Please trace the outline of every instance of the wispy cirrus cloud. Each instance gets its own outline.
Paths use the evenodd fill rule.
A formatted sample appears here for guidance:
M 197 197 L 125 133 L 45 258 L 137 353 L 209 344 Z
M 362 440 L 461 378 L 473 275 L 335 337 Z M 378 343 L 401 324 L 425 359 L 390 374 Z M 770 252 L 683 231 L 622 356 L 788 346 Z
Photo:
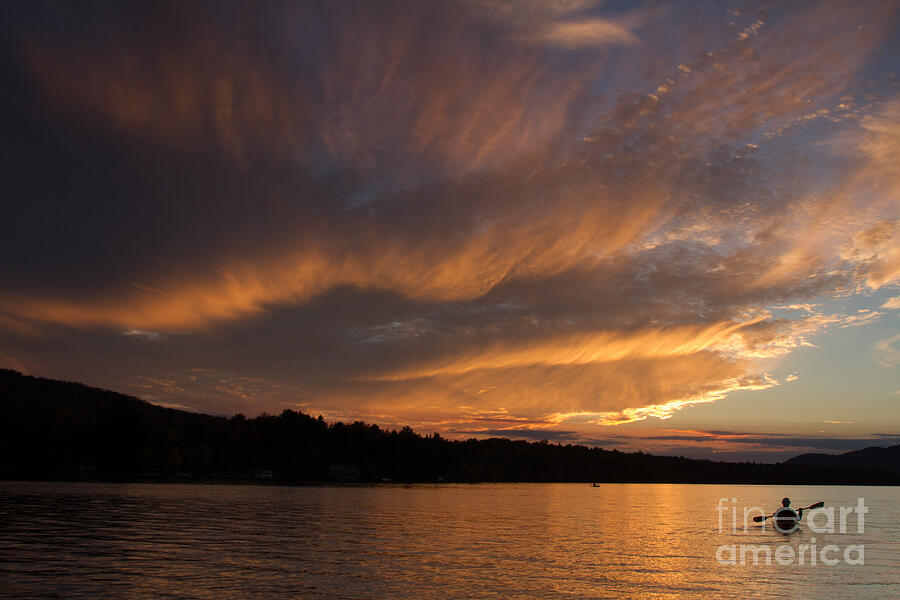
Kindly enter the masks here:
M 0 250 L 21 260 L 0 262 L 0 349 L 10 356 L 50 357 L 53 369 L 118 379 L 149 397 L 223 411 L 303 405 L 332 416 L 373 415 L 462 431 L 492 415 L 522 430 L 624 424 L 674 416 L 681 409 L 778 384 L 768 370 L 827 330 L 879 322 L 884 311 L 839 312 L 827 302 L 896 284 L 900 201 L 897 165 L 898 90 L 870 60 L 890 37 L 892 3 L 777 6 L 773 15 L 716 13 L 701 23 L 677 8 L 616 11 L 602 4 L 575 1 L 550 3 L 475 2 L 320 5 L 226 3 L 200 19 L 196 7 L 167 4 L 105 9 L 104 18 L 59 16 L 51 4 L 22 10 L 3 26 L 17 51 L 10 59 L 12 143 L 21 150 L 4 168 L 16 197 Z M 191 368 L 227 374 L 228 385 L 192 373 Z M 121 365 L 121 377 L 110 377 L 100 361 Z M 67 360 L 66 348 L 91 348 Z M 76 19 L 60 32 L 54 22 Z
M 900 334 L 887 338 L 876 343 L 875 348 L 877 354 L 878 360 L 882 365 L 890 367 L 900 365 Z
M 545 29 L 528 39 L 545 43 L 554 44 L 572 48 L 608 44 L 622 45 L 626 46 L 636 44 L 640 41 L 635 34 L 623 25 L 603 19 L 589 19 L 578 21 L 564 21 L 551 23 Z

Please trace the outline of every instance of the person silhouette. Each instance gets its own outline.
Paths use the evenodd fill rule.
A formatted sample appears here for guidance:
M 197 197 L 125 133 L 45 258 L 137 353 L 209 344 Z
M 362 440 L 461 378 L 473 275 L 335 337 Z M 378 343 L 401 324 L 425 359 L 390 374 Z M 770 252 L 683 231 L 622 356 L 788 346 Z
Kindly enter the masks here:
M 786 497 L 782 499 L 782 507 L 775 511 L 773 515 L 775 528 L 780 532 L 787 533 L 794 531 L 799 527 L 799 523 L 802 516 L 803 509 L 796 510 L 790 507 L 791 502 L 790 498 Z

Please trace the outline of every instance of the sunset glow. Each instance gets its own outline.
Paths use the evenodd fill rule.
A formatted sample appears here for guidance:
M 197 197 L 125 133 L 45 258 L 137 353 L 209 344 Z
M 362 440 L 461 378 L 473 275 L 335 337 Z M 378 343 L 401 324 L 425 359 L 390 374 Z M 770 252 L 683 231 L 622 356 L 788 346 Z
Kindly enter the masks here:
M 462 0 L 455 2 L 221 3 L 212 15 L 205 4 L 158 2 L 131 8 L 26 4 L 3 8 L 6 134 L 4 216 L 0 221 L 0 367 L 109 388 L 160 404 L 216 414 L 278 412 L 289 407 L 333 420 L 361 420 L 455 438 L 498 436 L 697 456 L 777 460 L 806 450 L 831 451 L 900 442 L 900 11 L 896 2 L 779 3 L 751 9 L 700 3 Z

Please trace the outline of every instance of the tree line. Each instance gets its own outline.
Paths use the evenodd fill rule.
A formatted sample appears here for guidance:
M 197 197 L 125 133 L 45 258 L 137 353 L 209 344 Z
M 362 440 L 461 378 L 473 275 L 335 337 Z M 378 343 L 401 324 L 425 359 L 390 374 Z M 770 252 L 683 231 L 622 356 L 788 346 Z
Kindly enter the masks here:
M 290 409 L 274 415 L 220 417 L 161 407 L 129 396 L 73 383 L 25 376 L 13 371 L 0 370 L 0 473 L 6 479 L 111 479 L 270 480 L 283 483 L 342 482 L 494 482 L 505 481 L 550 482 L 652 482 L 813 484 L 898 484 L 900 477 L 887 471 L 782 464 L 730 463 L 624 452 L 580 445 L 498 439 L 447 440 L 437 434 L 421 436 L 408 427 L 390 431 L 365 422 L 333 423 Z

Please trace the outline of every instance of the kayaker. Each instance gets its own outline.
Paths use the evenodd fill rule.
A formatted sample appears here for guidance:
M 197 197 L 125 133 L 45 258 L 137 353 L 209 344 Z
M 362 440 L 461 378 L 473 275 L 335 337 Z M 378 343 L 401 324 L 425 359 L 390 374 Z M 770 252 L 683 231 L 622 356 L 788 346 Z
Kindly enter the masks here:
M 772 517 L 775 529 L 781 533 L 790 533 L 797 530 L 804 510 L 815 509 L 823 507 L 825 502 L 818 502 L 809 506 L 797 509 L 790 507 L 791 500 L 786 497 L 782 499 L 782 506 L 771 515 L 761 515 L 753 517 L 753 522 L 763 522 Z
M 785 508 L 789 508 L 791 503 L 791 502 L 790 498 L 786 497 L 782 499 L 782 506 Z M 802 518 L 803 508 L 798 508 L 800 509 L 794 509 L 797 511 L 799 519 L 800 518 Z
M 791 500 L 786 497 L 782 499 L 782 507 L 775 511 L 773 522 L 776 529 L 782 533 L 789 533 L 797 530 L 802 514 L 802 508 L 797 510 L 790 507 Z

